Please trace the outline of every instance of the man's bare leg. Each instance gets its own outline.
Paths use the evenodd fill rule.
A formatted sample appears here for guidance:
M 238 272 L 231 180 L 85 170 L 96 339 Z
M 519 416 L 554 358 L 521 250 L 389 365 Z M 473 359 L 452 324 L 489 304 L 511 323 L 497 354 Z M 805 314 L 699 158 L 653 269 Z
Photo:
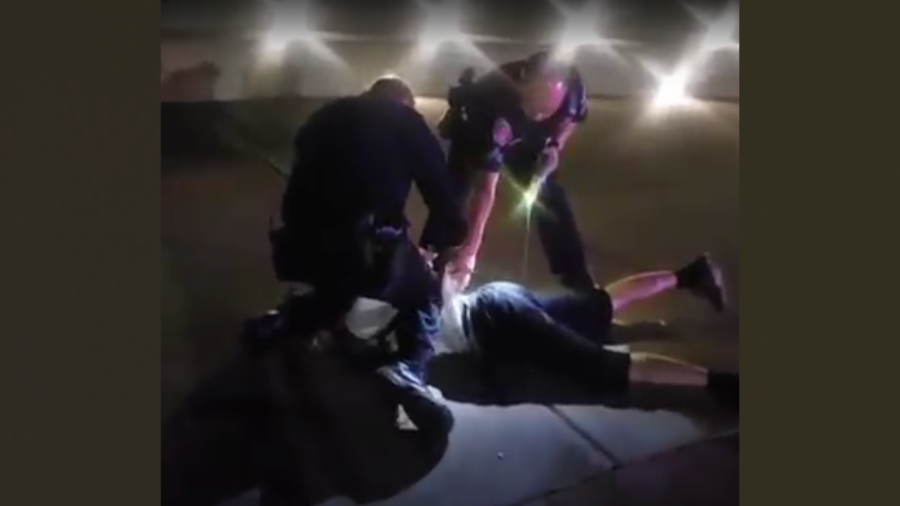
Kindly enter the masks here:
M 660 271 L 643 273 L 630 276 L 607 285 L 604 289 L 612 298 L 614 314 L 636 303 L 648 300 L 675 289 L 683 289 L 708 301 L 716 311 L 722 312 L 726 306 L 725 295 L 725 290 L 720 271 L 707 255 L 703 255 L 676 271 Z
M 682 386 L 705 386 L 707 381 L 707 369 L 687 362 L 657 354 L 638 352 L 631 352 L 631 366 L 629 372 L 629 382 L 634 383 L 656 384 Z
M 608 285 L 604 288 L 612 300 L 614 312 L 618 312 L 637 302 L 648 300 L 677 288 L 677 277 L 673 271 L 657 271 L 632 275 L 616 281 Z

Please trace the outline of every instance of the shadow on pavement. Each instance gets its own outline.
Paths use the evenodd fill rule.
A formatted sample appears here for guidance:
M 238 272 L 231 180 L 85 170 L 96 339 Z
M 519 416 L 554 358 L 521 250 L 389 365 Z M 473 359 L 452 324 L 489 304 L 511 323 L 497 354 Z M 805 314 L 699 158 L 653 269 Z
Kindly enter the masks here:
M 396 429 L 396 415 L 379 383 L 329 358 L 302 359 L 297 368 L 305 372 L 290 379 L 292 387 L 288 394 L 274 392 L 263 377 L 269 365 L 259 360 L 240 358 L 201 383 L 162 425 L 162 505 L 167 506 L 212 506 L 254 490 L 264 475 L 287 487 L 291 504 L 318 504 L 332 498 L 345 497 L 362 504 L 394 496 L 421 479 L 441 460 L 447 445 L 447 438 L 425 440 L 421 433 Z M 291 405 L 287 410 L 277 408 L 285 400 Z
M 504 406 L 523 404 L 535 404 L 548 406 L 569 405 L 600 405 L 615 409 L 634 409 L 648 411 L 667 411 L 680 413 L 716 426 L 731 426 L 737 420 L 737 415 L 715 403 L 704 388 L 655 385 L 633 386 L 627 394 L 616 395 L 597 392 L 563 378 L 555 377 L 534 368 L 516 365 L 487 366 L 475 357 L 468 355 L 438 356 L 431 364 L 429 381 L 439 388 L 447 399 L 465 404 Z
M 448 439 L 424 440 L 419 432 L 396 429 L 396 414 L 377 381 L 343 365 L 339 360 L 318 354 L 301 359 L 289 392 L 277 392 L 263 379 L 265 362 L 241 357 L 200 384 L 163 424 L 162 471 L 163 506 L 194 506 L 215 505 L 255 489 L 264 474 L 288 485 L 293 504 L 316 504 L 341 496 L 361 504 L 393 497 L 414 485 L 437 466 L 447 449 Z M 600 404 L 617 408 L 662 409 L 685 412 L 721 424 L 735 420 L 706 401 L 703 392 L 671 388 L 640 389 L 625 398 L 604 397 L 530 369 L 505 367 L 484 382 L 485 369 L 471 356 L 438 357 L 433 366 L 430 379 L 453 401 L 490 405 L 535 404 Z M 288 397 L 291 410 L 279 411 L 274 396 Z
M 498 405 L 535 404 L 549 406 L 570 405 L 586 405 L 603 406 L 614 409 L 632 409 L 648 411 L 671 411 L 714 424 L 735 425 L 736 415 L 715 402 L 704 388 L 658 385 L 632 385 L 628 392 L 616 393 L 603 392 L 602 385 L 591 387 L 528 365 L 499 362 L 491 363 L 473 354 L 440 355 L 431 362 L 429 381 L 442 390 L 445 397 L 454 401 L 478 405 Z M 615 348 L 649 347 L 667 344 L 672 356 L 690 360 L 681 356 L 687 347 L 684 341 L 684 326 L 679 324 L 676 329 L 653 322 L 633 324 L 615 324 L 605 344 Z

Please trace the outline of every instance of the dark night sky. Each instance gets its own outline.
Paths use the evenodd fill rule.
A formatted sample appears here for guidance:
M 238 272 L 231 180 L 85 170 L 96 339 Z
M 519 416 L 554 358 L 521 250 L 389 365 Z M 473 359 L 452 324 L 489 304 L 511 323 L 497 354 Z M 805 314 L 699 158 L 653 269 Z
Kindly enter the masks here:
M 663 40 L 695 30 L 700 27 L 680 0 L 607 0 L 600 2 L 606 14 L 604 32 L 613 37 L 643 40 Z M 415 0 L 321 0 L 315 2 L 326 15 L 319 28 L 324 30 L 354 33 L 389 33 L 409 24 L 410 18 L 418 13 Z M 472 12 L 473 18 L 466 27 L 473 32 L 526 38 L 539 27 L 558 24 L 558 13 L 548 0 L 500 0 L 482 1 L 468 0 L 466 12 Z M 230 20 L 251 19 L 253 11 L 261 2 L 257 0 L 162 0 L 163 19 L 184 18 L 188 12 L 191 18 L 202 19 L 206 24 L 221 27 Z M 729 0 L 689 0 L 691 5 L 714 15 L 723 10 Z

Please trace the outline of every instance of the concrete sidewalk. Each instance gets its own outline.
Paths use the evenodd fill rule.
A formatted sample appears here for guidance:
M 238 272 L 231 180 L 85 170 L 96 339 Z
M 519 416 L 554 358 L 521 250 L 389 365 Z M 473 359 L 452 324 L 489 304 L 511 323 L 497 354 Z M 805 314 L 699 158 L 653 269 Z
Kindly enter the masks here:
M 736 448 L 732 453 L 709 449 L 705 441 L 718 432 L 713 427 L 672 412 L 643 412 L 635 410 L 616 410 L 599 406 L 577 406 L 551 407 L 524 405 L 506 408 L 456 405 L 454 410 L 460 421 L 445 457 L 426 477 L 391 499 L 377 503 L 385 506 L 414 505 L 443 505 L 500 506 L 545 503 L 549 505 L 628 504 L 621 498 L 652 494 L 659 501 L 651 504 L 732 504 L 715 502 L 719 498 L 737 494 L 729 486 L 736 481 Z M 689 483 L 701 485 L 701 489 L 714 491 L 715 495 L 704 496 Z M 714 497 L 712 502 L 696 502 L 698 497 Z M 707 484 L 711 470 L 717 472 Z
M 584 482 L 521 504 L 521 506 L 577 506 L 602 504 L 606 506 L 664 506 L 737 506 L 739 502 L 739 433 L 733 432 L 655 455 L 650 458 L 623 466 L 611 472 L 592 477 Z
M 726 506 L 737 503 L 738 481 L 738 435 L 734 430 L 723 436 L 671 413 L 605 412 L 601 407 L 590 429 L 597 439 L 584 437 L 577 424 L 562 419 L 551 409 L 534 405 L 507 407 L 482 407 L 453 404 L 457 425 L 445 454 L 429 472 L 390 498 L 371 502 L 348 490 L 321 500 L 318 504 L 333 506 L 376 504 L 383 506 L 417 505 L 517 506 L 658 505 Z M 369 479 L 384 482 L 386 461 L 373 462 L 379 458 L 371 454 L 347 466 L 364 466 Z M 230 506 L 249 506 L 258 504 L 258 497 L 252 492 L 226 504 Z M 378 444 L 358 438 L 353 440 L 359 456 Z M 396 450 L 409 452 L 413 447 L 405 446 Z M 600 432 L 608 433 L 601 440 L 598 436 Z
M 670 454 L 672 449 L 701 442 L 738 424 L 688 392 L 636 392 L 631 406 L 591 398 L 528 371 L 509 371 L 507 384 L 514 385 L 501 399 L 480 397 L 478 386 L 450 383 L 441 368 L 466 378 L 465 364 L 439 364 L 433 376 L 452 403 L 457 419 L 448 447 L 438 455 L 420 455 L 415 442 L 371 429 L 364 385 L 349 378 L 340 391 L 359 390 L 360 396 L 333 396 L 333 412 L 359 413 L 329 437 L 356 455 L 343 461 L 357 463 L 361 503 L 420 506 L 506 506 L 544 500 L 546 504 L 616 504 L 619 496 L 629 504 L 678 504 L 675 494 L 684 494 L 681 505 L 727 504 L 736 479 L 736 453 L 701 445 Z M 636 121 L 637 113 L 623 105 L 598 103 L 570 146 L 560 169 L 578 218 L 596 275 L 605 281 L 640 270 L 675 266 L 701 251 L 711 251 L 724 268 L 734 310 L 725 315 L 710 315 L 708 308 L 688 298 L 674 297 L 644 306 L 627 315 L 630 319 L 661 318 L 671 321 L 673 338 L 641 346 L 733 371 L 737 366 L 739 286 L 739 111 L 736 107 L 715 106 L 706 115 L 646 126 Z M 277 210 L 284 182 L 261 163 L 234 158 L 165 159 L 162 178 L 163 348 L 163 413 L 170 413 L 195 384 L 234 358 L 237 332 L 244 317 L 268 308 L 281 295 L 270 271 L 266 235 L 269 217 Z M 535 237 L 527 235 L 522 215 L 514 212 L 517 194 L 503 186 L 482 256 L 480 280 L 513 279 L 537 289 L 556 284 L 547 271 Z M 353 504 L 339 484 L 318 494 L 324 504 Z M 410 218 L 420 226 L 426 213 L 416 197 L 410 205 Z M 723 491 L 695 480 L 714 473 Z M 326 446 L 318 435 L 309 437 L 309 445 Z M 654 497 L 635 495 L 639 492 L 661 491 Z M 302 114 L 283 123 L 300 124 Z
M 510 506 L 550 500 L 574 506 L 594 494 L 603 499 L 626 493 L 650 493 L 655 486 L 659 497 L 696 492 L 680 483 L 703 483 L 709 466 L 726 475 L 735 469 L 736 452 L 700 451 L 709 439 L 737 426 L 737 417 L 704 404 L 701 392 L 682 392 L 682 399 L 672 399 L 672 392 L 645 393 L 645 399 L 662 396 L 684 405 L 685 410 L 655 409 L 645 401 L 645 406 L 616 406 L 613 399 L 584 399 L 578 404 L 559 405 L 523 403 L 516 399 L 548 397 L 575 399 L 583 393 L 525 371 L 511 371 L 503 376 L 515 382 L 503 405 L 494 404 L 449 401 L 456 423 L 446 442 L 425 441 L 418 433 L 398 430 L 393 424 L 394 417 L 372 377 L 350 369 L 341 361 L 312 357 L 299 364 L 312 388 L 294 398 L 304 404 L 305 420 L 291 428 L 290 441 L 299 441 L 296 482 L 304 484 L 308 504 L 340 505 L 373 504 L 384 506 Z M 209 442 L 187 451 L 196 459 L 212 451 L 217 460 L 241 453 L 218 450 L 230 446 L 239 447 L 246 436 L 229 417 L 225 404 L 247 404 L 246 383 L 237 367 L 194 394 L 191 415 L 178 423 Z M 729 492 L 730 475 L 717 477 L 720 489 L 703 486 L 720 496 Z M 252 492 L 227 504 L 248 506 L 258 502 Z M 471 378 L 462 362 L 452 365 L 461 376 Z M 685 504 L 719 504 L 690 502 Z

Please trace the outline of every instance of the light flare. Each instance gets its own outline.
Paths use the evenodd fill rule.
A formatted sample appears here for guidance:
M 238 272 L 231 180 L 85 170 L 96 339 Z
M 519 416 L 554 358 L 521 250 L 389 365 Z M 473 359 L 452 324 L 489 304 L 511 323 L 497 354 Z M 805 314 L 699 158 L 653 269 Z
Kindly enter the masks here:
M 528 210 L 531 210 L 537 200 L 539 189 L 533 187 L 524 193 L 523 198 L 523 202 L 525 206 Z
M 655 109 L 689 105 L 694 101 L 688 91 L 688 87 L 690 80 L 690 76 L 687 68 L 679 68 L 673 73 L 662 78 L 652 103 L 652 107 Z
M 689 52 L 678 64 L 674 70 L 668 73 L 663 72 L 644 61 L 640 62 L 657 80 L 657 88 L 650 104 L 651 113 L 689 106 L 695 106 L 700 103 L 690 93 L 690 86 L 700 80 L 700 74 L 712 54 L 724 50 L 739 50 L 739 43 L 733 41 L 739 18 L 736 5 L 731 5 L 724 14 L 713 20 L 709 17 L 688 6 L 688 10 L 707 27 L 699 40 Z
M 335 53 L 328 46 L 325 42 L 325 35 L 321 33 L 315 28 L 316 20 L 316 13 L 309 2 L 288 3 L 269 0 L 266 3 L 269 19 L 267 30 L 261 35 L 258 45 L 262 57 L 270 61 L 281 62 L 290 48 L 296 44 L 312 51 L 316 56 L 342 67 L 346 67 L 346 63 Z
M 740 46 L 736 39 L 739 21 L 739 7 L 737 3 L 732 3 L 717 17 L 713 17 L 690 5 L 686 5 L 687 10 L 701 23 L 705 26 L 705 30 L 697 45 L 696 53 L 707 54 L 724 50 L 740 51 Z
M 714 19 L 693 8 L 686 6 L 693 16 L 706 27 L 703 34 L 688 53 L 670 73 L 661 72 L 645 61 L 641 62 L 657 81 L 656 91 L 650 103 L 651 112 L 665 111 L 670 109 L 696 106 L 700 102 L 690 95 L 690 86 L 700 80 L 700 75 L 713 53 L 725 50 L 740 51 L 740 44 L 734 40 L 739 18 L 737 4 L 731 4 L 719 18 Z
M 466 47 L 472 46 L 469 38 L 462 29 L 463 14 L 461 3 L 446 1 L 437 4 L 419 0 L 418 4 L 424 13 L 425 18 L 419 31 L 417 47 L 420 57 L 427 58 L 433 57 L 440 49 L 447 45 L 456 45 Z
M 587 2 L 579 8 L 573 8 L 565 5 L 557 0 L 550 1 L 563 17 L 563 27 L 555 42 L 554 57 L 562 61 L 570 61 L 575 58 L 578 52 L 583 49 L 593 49 L 613 54 L 613 44 L 623 42 L 605 38 L 598 26 L 600 17 L 600 6 L 595 2 Z

